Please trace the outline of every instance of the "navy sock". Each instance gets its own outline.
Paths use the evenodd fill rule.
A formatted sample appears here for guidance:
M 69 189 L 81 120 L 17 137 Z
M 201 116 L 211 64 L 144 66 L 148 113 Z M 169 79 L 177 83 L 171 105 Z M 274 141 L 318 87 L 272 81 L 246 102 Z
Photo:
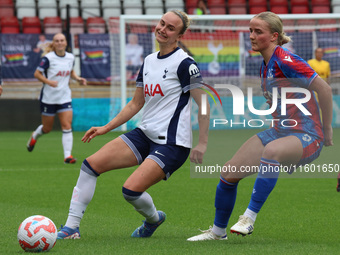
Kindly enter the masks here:
M 248 206 L 249 209 L 257 213 L 258 213 L 276 184 L 277 180 L 279 176 L 279 170 L 280 164 L 278 161 L 265 159 L 266 158 L 261 158 L 260 170 L 258 174 L 257 178 L 255 182 L 253 191 L 250 202 Z
M 220 181 L 216 188 L 215 205 L 216 210 L 215 212 L 215 216 L 214 225 L 221 228 L 226 228 L 227 226 L 236 201 L 237 189 L 238 183 L 232 183 L 228 182 L 221 177 L 220 176 Z

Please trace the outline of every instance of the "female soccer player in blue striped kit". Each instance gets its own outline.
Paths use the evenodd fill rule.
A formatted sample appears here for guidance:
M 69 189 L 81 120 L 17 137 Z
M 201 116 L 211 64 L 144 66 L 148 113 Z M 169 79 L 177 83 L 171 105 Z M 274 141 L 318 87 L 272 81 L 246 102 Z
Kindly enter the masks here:
M 277 108 L 272 115 L 274 119 L 279 119 L 272 128 L 259 133 L 246 141 L 231 159 L 224 165 L 234 167 L 240 171 L 241 167 L 259 166 L 259 172 L 254 187 L 250 202 L 244 214 L 239 217 L 239 221 L 230 229 L 232 233 L 247 235 L 253 232 L 256 217 L 276 183 L 279 176 L 280 165 L 301 165 L 309 163 L 318 157 L 323 146 L 332 146 L 332 94 L 330 86 L 302 59 L 281 46 L 291 40 L 283 31 L 282 21 L 277 15 L 271 12 L 262 12 L 250 20 L 250 37 L 252 50 L 260 52 L 264 60 L 261 66 L 261 85 L 264 95 L 271 107 L 273 101 L 271 96 L 275 87 L 280 95 L 283 88 L 302 88 L 317 92 L 319 99 L 319 105 L 313 92 L 310 100 L 303 105 L 312 115 L 306 115 L 293 104 L 287 106 L 287 115 L 283 115 L 281 107 L 281 99 L 278 95 Z M 199 235 L 189 238 L 188 241 L 218 240 L 227 240 L 226 229 L 236 200 L 237 188 L 239 181 L 252 173 L 239 173 L 222 172 L 215 196 L 215 218 L 213 227 Z M 305 96 L 300 93 L 289 93 L 289 99 L 298 99 Z M 292 123 L 281 124 L 282 119 L 292 119 Z M 320 117 L 319 106 L 322 112 L 322 122 Z M 265 169 L 272 169 L 266 173 Z
M 101 127 L 93 127 L 87 131 L 82 140 L 85 142 L 89 142 L 98 135 L 102 135 L 118 127 L 133 117 L 144 105 L 144 110 L 141 123 L 139 127 L 111 141 L 91 156 L 84 160 L 77 183 L 73 191 L 68 218 L 66 224 L 58 233 L 58 239 L 80 239 L 79 226 L 85 210 L 93 197 L 96 185 L 97 177 L 101 174 L 111 170 L 124 168 L 139 165 L 124 183 L 122 190 L 124 198 L 145 218 L 145 222 L 132 233 L 132 237 L 150 237 L 159 225 L 165 221 L 166 216 L 164 212 L 157 210 L 150 195 L 146 192 L 148 188 L 162 180 L 165 180 L 185 162 L 189 155 L 191 144 L 191 97 L 199 105 L 199 141 L 197 146 L 191 150 L 190 160 L 197 163 L 201 163 L 207 146 L 209 123 L 209 109 L 207 105 L 207 115 L 201 114 L 201 97 L 204 92 L 200 88 L 202 80 L 199 70 L 194 60 L 178 47 L 178 42 L 182 37 L 189 25 L 188 17 L 184 12 L 176 11 L 170 11 L 163 15 L 155 29 L 155 36 L 161 50 L 146 57 L 137 78 L 137 87 L 133 98 L 119 114 L 106 125 Z

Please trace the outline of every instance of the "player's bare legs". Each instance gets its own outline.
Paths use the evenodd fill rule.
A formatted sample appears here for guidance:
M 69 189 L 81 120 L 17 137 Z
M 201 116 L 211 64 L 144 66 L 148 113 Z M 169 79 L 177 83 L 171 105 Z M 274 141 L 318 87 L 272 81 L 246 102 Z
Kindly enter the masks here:
M 255 170 L 257 165 L 261 169 L 273 169 L 265 173 L 260 171 L 254 185 L 253 193 L 248 207 L 244 214 L 240 216 L 239 222 L 231 228 L 231 232 L 244 235 L 252 233 L 257 214 L 276 184 L 279 173 L 274 171 L 278 169 L 280 164 L 295 164 L 302 158 L 303 148 L 301 142 L 297 137 L 293 136 L 284 137 L 273 141 L 264 146 L 256 134 L 243 144 L 233 157 L 225 165 L 236 166 L 237 172 L 225 172 L 221 173 L 221 178 L 216 190 L 215 203 L 216 210 L 213 228 L 205 233 L 188 239 L 189 241 L 210 240 L 214 239 L 221 240 L 226 240 L 226 228 L 236 200 L 237 188 L 238 182 L 245 177 L 258 172 L 250 172 L 251 168 Z M 242 172 L 242 168 L 244 170 L 248 169 L 249 171 Z
M 58 116 L 60 121 L 62 132 L 62 142 L 64 154 L 64 162 L 67 163 L 74 163 L 77 161 L 76 160 L 72 155 L 73 140 L 72 125 L 73 111 L 71 110 L 67 110 L 69 111 L 63 111 L 58 113 Z
M 38 126 L 36 130 L 34 131 L 33 132 L 30 138 L 27 143 L 27 148 L 29 152 L 33 151 L 35 145 L 39 137 L 50 132 L 51 131 L 53 127 L 54 121 L 55 116 L 53 116 L 41 115 L 41 118 L 42 124 Z

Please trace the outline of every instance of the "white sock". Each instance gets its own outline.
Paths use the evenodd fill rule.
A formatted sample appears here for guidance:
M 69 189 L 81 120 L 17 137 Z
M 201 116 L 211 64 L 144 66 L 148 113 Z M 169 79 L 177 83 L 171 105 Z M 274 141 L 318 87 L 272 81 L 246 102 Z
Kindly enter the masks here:
M 226 228 L 221 228 L 215 225 L 213 225 L 212 232 L 218 236 L 225 236 L 226 234 Z
M 257 213 L 247 208 L 244 214 L 243 215 L 248 217 L 255 222 L 257 215 Z
M 66 226 L 73 229 L 79 227 L 81 220 L 88 205 L 92 199 L 94 194 L 96 185 L 97 177 L 88 167 L 83 164 L 82 165 L 80 173 L 76 186 L 74 188 L 71 200 L 68 218 L 65 225 Z
M 40 136 L 44 134 L 42 130 L 43 126 L 44 125 L 39 125 L 35 131 L 34 130 L 32 137 L 33 135 L 33 139 L 37 140 Z
M 71 153 L 73 145 L 73 136 L 72 129 L 68 129 L 70 130 L 62 130 L 62 142 L 64 153 L 64 158 L 71 156 Z
M 150 223 L 155 223 L 159 221 L 159 216 L 155 206 L 153 202 L 152 198 L 147 192 L 143 192 L 140 196 L 135 199 L 135 197 L 128 197 L 124 195 L 125 199 L 131 204 L 134 206 L 135 210 L 145 217 L 146 221 Z

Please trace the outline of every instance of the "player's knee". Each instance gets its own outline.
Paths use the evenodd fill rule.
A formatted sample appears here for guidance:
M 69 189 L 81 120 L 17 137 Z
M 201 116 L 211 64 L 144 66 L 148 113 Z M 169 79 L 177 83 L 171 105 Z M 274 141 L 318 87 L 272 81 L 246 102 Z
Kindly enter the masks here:
M 275 160 L 280 162 L 280 152 L 277 147 L 271 144 L 267 144 L 269 145 L 265 146 L 262 156 L 262 157 L 266 159 Z
M 231 160 L 227 161 L 223 167 L 223 169 L 221 172 L 221 177 L 227 181 L 232 183 L 236 183 L 240 181 L 242 178 L 241 179 L 239 175 L 238 177 L 239 169 L 240 169 L 238 165 L 234 162 Z
M 136 192 L 124 187 L 123 185 L 122 190 L 122 192 L 123 196 L 127 202 L 129 202 L 133 201 L 137 199 L 141 196 L 142 192 Z
M 42 132 L 45 134 L 47 134 L 52 131 L 52 127 L 44 126 L 43 125 Z

